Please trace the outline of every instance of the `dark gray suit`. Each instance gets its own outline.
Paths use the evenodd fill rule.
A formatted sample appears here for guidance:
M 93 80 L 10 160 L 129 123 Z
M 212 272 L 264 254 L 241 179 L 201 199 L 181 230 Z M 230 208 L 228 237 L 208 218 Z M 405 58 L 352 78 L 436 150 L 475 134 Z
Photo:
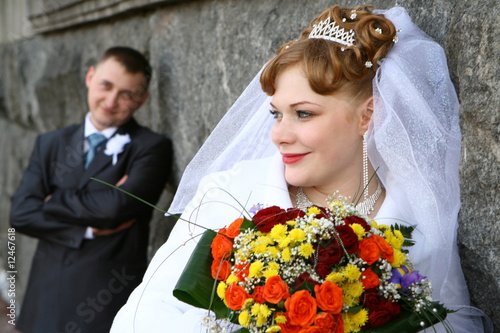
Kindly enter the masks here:
M 12 199 L 11 224 L 17 231 L 38 238 L 39 242 L 33 261 L 28 287 L 17 326 L 23 332 L 57 333 L 64 332 L 108 332 L 115 314 L 126 301 L 130 293 L 140 282 L 147 266 L 147 246 L 152 208 L 143 203 L 115 189 L 90 179 L 90 176 L 114 185 L 125 175 L 130 176 L 121 188 L 151 203 L 156 203 L 164 187 L 170 172 L 172 149 L 168 139 L 140 125 L 133 119 L 117 130 L 117 134 L 129 133 L 131 141 L 118 156 L 117 165 L 112 165 L 112 157 L 103 153 L 104 147 L 98 152 L 87 170 L 84 169 L 83 139 L 84 124 L 70 126 L 38 137 L 30 162 L 19 188 Z M 89 226 L 101 229 L 112 229 L 131 219 L 136 219 L 131 227 L 113 235 L 84 239 L 85 230 Z M 49 201 L 43 202 L 48 195 L 52 195 Z

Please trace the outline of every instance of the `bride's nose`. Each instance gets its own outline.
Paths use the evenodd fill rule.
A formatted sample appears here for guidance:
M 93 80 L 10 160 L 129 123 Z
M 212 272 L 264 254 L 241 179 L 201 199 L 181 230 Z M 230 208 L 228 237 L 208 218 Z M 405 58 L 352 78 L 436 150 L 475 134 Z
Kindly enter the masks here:
M 294 143 L 296 139 L 295 130 L 294 132 L 293 127 L 284 117 L 281 121 L 277 121 L 274 125 L 271 132 L 271 138 L 274 144 L 279 147 L 281 145 Z

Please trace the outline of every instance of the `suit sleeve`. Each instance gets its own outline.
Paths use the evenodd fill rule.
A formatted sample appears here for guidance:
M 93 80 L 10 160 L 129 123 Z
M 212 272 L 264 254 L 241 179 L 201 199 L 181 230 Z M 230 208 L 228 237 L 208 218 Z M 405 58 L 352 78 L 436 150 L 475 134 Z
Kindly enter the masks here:
M 101 185 L 93 188 L 88 187 L 81 190 L 58 190 L 53 193 L 51 199 L 42 207 L 45 218 L 56 218 L 63 222 L 83 226 L 90 226 L 102 229 L 112 229 L 129 220 L 138 218 L 151 212 L 151 207 L 132 197 L 106 185 Z M 160 197 L 170 172 L 172 150 L 170 141 L 162 137 L 149 145 L 137 143 L 126 171 L 129 179 L 120 188 L 154 205 Z
M 50 194 L 50 190 L 47 180 L 46 167 L 42 161 L 41 156 L 41 141 L 40 136 L 36 141 L 34 149 L 30 159 L 29 165 L 24 174 L 20 186 L 12 198 L 10 217 L 10 222 L 12 226 L 22 233 L 37 238 L 42 239 L 75 248 L 79 247 L 84 237 L 86 226 L 72 225 L 58 221 L 54 219 L 46 218 L 43 213 L 44 202 L 46 197 Z

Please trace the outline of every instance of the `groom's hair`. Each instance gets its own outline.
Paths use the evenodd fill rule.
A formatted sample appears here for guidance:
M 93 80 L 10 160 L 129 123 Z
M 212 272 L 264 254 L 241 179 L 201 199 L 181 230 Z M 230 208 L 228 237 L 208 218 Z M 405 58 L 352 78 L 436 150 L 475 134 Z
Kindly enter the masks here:
M 114 59 L 123 65 L 127 71 L 132 74 L 141 73 L 145 76 L 145 89 L 147 92 L 152 75 L 152 68 L 147 59 L 142 53 L 132 48 L 124 46 L 116 46 L 108 49 L 104 52 L 98 64 L 103 62 L 110 58 Z

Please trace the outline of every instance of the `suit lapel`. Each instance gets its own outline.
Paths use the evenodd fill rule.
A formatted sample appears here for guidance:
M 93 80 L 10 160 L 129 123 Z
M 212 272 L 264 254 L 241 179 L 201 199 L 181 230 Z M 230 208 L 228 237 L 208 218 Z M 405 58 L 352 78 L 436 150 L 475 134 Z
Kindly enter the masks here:
M 83 161 L 82 164 L 83 174 L 80 180 L 78 188 L 82 188 L 92 179 L 89 179 L 98 173 L 105 168 L 110 166 L 112 163 L 112 156 L 105 155 L 106 146 L 107 142 L 112 139 L 115 135 L 120 134 L 124 134 L 129 133 L 132 139 L 132 133 L 138 126 L 137 122 L 132 118 L 129 122 L 122 126 L 118 128 L 116 132 L 103 144 L 97 152 L 94 158 L 90 164 L 88 169 L 84 170 L 83 167 Z M 128 148 L 129 150 L 130 143 L 124 147 L 124 151 L 118 155 L 118 158 L 125 153 Z

